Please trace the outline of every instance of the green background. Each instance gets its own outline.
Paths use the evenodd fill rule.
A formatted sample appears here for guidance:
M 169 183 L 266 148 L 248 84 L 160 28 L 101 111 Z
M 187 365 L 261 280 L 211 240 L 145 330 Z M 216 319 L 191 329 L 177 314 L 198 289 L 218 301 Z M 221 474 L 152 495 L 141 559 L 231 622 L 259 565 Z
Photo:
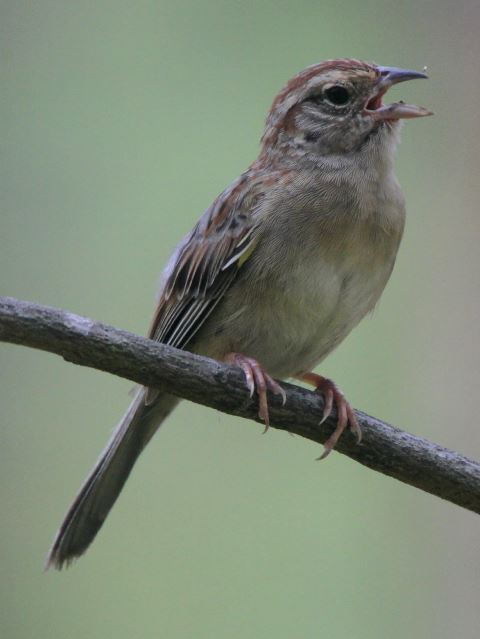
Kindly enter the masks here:
M 142 334 L 148 327 L 158 275 L 174 245 L 221 190 L 255 158 L 266 112 L 278 88 L 299 69 L 321 59 L 348 56 L 414 69 L 428 65 L 431 80 L 402 85 L 391 94 L 434 109 L 436 117 L 406 123 L 397 165 L 408 203 L 408 222 L 396 269 L 378 308 L 320 368 L 339 383 L 355 407 L 474 457 L 480 458 L 478 407 L 480 378 L 479 301 L 479 109 L 480 7 L 477 1 L 340 2 L 336 1 L 74 2 L 16 0 L 0 4 L 1 144 L 0 293 L 62 307 Z M 480 624 L 480 524 L 477 516 L 368 470 L 336 453 L 319 465 L 319 446 L 272 430 L 262 437 L 260 426 L 185 403 L 176 411 L 143 456 L 111 516 L 87 555 L 67 572 L 42 574 L 43 559 L 65 510 L 127 404 L 130 382 L 64 363 L 60 358 L 14 346 L 0 345 L 1 636 L 8 638 L 289 638 L 477 637 Z

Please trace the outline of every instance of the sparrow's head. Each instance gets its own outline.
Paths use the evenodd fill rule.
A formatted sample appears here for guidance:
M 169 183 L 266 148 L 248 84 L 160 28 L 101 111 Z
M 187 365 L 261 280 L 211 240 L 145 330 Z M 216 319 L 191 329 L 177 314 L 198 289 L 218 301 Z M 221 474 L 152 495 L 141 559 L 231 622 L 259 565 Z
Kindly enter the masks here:
M 427 77 L 424 73 L 392 67 L 384 67 L 350 59 L 340 59 L 325 62 L 311 66 L 292 78 L 275 99 L 267 118 L 265 133 L 262 139 L 264 147 L 284 147 L 291 150 L 312 151 L 322 155 L 343 154 L 356 151 L 368 142 L 383 144 L 388 137 L 394 138 L 400 119 L 432 115 L 427 109 L 402 102 L 383 104 L 383 96 L 391 86 L 407 80 Z

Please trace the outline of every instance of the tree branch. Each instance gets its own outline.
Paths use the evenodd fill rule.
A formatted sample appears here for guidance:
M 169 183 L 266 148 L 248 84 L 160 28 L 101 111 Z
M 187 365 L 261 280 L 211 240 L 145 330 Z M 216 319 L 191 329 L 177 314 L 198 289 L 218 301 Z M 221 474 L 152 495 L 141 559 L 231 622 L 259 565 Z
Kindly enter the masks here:
M 43 350 L 60 355 L 67 361 L 105 371 L 147 386 L 156 387 L 182 398 L 217 409 L 223 412 L 258 421 L 258 406 L 256 398 L 250 398 L 240 369 L 164 345 L 136 335 L 65 311 L 6 297 L 0 297 L 0 340 Z M 357 444 L 351 433 L 344 433 L 335 450 L 373 469 L 480 514 L 480 464 L 461 455 L 421 438 L 412 435 L 357 410 L 363 433 L 362 444 Z M 319 443 L 324 443 L 335 427 L 336 414 L 319 426 L 324 404 L 321 395 L 287 383 L 282 383 L 287 395 L 287 404 L 283 408 L 278 396 L 269 395 L 271 426 L 288 431 Z

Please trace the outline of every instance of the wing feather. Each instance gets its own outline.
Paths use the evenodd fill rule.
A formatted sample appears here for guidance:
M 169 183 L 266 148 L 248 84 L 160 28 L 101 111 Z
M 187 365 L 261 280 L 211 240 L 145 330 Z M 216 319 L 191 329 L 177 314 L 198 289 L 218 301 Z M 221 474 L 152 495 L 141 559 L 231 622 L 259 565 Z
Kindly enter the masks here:
M 180 348 L 186 348 L 231 285 L 243 263 L 242 256 L 251 254 L 254 249 L 256 239 L 255 208 L 262 193 L 260 180 L 254 183 L 245 174 L 218 197 L 176 251 L 167 267 L 164 283 L 149 334 L 152 339 Z

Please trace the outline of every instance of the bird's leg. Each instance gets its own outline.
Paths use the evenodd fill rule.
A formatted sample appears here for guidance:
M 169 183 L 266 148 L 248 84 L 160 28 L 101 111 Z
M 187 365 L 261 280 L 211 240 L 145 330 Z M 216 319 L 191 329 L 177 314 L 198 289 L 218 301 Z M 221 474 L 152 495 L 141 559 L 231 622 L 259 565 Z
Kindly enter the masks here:
M 286 401 L 286 395 L 283 389 L 262 367 L 255 359 L 239 353 L 232 352 L 225 356 L 224 361 L 240 367 L 244 373 L 247 387 L 252 398 L 255 389 L 259 399 L 259 417 L 265 422 L 265 432 L 269 429 L 269 414 L 267 396 L 267 389 L 278 395 L 282 395 L 282 404 L 284 405 Z
M 336 429 L 324 444 L 325 450 L 319 459 L 324 459 L 331 451 L 335 446 L 348 424 L 352 432 L 356 435 L 358 443 L 362 440 L 362 432 L 355 413 L 343 394 L 333 381 L 320 375 L 310 372 L 295 376 L 295 377 L 314 385 L 316 390 L 323 394 L 325 401 L 324 410 L 321 422 L 322 423 L 328 418 L 332 411 L 333 405 L 335 403 L 338 416 Z

